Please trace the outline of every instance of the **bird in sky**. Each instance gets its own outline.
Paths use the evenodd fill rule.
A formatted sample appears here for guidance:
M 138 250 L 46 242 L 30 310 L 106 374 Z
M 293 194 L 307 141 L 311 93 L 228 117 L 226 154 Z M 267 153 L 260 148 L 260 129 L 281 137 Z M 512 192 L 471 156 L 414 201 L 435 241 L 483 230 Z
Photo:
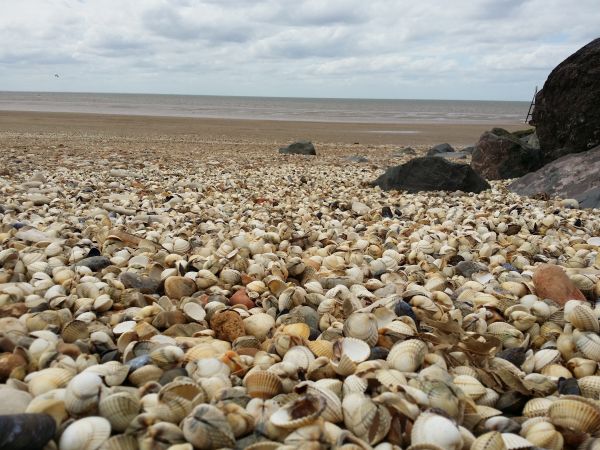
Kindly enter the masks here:
M 54 74 L 54 77 L 59 78 L 59 74 Z

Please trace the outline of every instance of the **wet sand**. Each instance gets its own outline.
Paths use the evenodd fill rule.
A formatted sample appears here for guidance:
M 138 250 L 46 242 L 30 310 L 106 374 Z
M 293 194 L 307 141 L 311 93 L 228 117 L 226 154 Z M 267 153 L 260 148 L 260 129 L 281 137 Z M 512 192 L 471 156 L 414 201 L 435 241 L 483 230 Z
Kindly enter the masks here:
M 387 124 L 306 122 L 290 121 L 242 120 L 229 119 L 134 116 L 70 113 L 24 112 L 0 111 L 0 133 L 52 134 L 124 137 L 130 138 L 168 136 L 193 140 L 213 139 L 237 141 L 276 142 L 283 144 L 298 139 L 308 139 L 318 143 L 329 143 L 407 146 L 431 145 L 446 142 L 458 147 L 472 145 L 483 132 L 497 126 L 512 130 L 527 128 L 526 124 L 476 123 L 463 124 L 437 123 Z

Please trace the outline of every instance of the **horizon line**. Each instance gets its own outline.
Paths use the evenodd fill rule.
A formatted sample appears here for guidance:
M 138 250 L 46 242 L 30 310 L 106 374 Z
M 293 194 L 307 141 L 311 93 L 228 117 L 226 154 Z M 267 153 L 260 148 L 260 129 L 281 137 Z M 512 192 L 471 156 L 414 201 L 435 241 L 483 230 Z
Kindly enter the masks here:
M 472 99 L 428 98 L 395 98 L 373 97 L 324 97 L 284 96 L 270 95 L 266 96 L 246 95 L 216 94 L 194 94 L 142 92 L 87 91 L 44 91 L 16 90 L 0 90 L 0 94 L 5 93 L 44 94 L 89 94 L 112 95 L 141 95 L 174 96 L 205 97 L 253 98 L 256 99 L 264 98 L 269 99 L 295 99 L 318 100 L 355 100 L 378 101 L 418 101 L 479 102 L 522 102 L 527 103 L 531 100 L 508 100 L 486 99 Z

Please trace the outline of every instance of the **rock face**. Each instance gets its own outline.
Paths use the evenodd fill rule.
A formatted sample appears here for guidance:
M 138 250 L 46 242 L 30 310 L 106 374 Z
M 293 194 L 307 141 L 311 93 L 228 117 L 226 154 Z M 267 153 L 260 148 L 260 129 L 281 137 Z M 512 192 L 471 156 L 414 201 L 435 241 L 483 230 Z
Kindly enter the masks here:
M 444 144 L 439 144 L 433 147 L 428 151 L 426 156 L 434 156 L 438 154 L 449 153 L 450 153 L 455 151 L 453 147 L 447 143 L 442 143 Z
M 519 177 L 535 170 L 542 166 L 540 151 L 523 142 L 518 138 L 507 131 L 499 128 L 495 128 L 490 131 L 484 133 L 476 145 L 472 155 L 471 166 L 477 173 L 489 180 L 505 179 Z
M 386 172 L 374 181 L 372 185 L 380 187 L 384 190 L 398 189 L 410 192 L 444 190 L 449 191 L 461 191 L 478 193 L 489 188 L 489 184 L 468 165 L 454 163 L 438 157 L 421 157 L 413 159 L 405 164 L 389 168 Z
M 284 154 L 291 154 L 312 155 L 316 155 L 316 151 L 314 145 L 310 141 L 302 140 L 303 141 L 298 141 L 291 144 L 285 147 L 279 148 L 279 153 Z
M 600 208 L 600 145 L 595 148 L 582 153 L 567 155 L 556 160 L 536 171 L 525 175 L 508 186 L 510 190 L 521 195 L 531 196 L 542 193 L 563 198 L 573 198 L 579 201 L 580 207 L 595 208 Z
M 559 64 L 549 75 L 541 91 L 537 94 L 531 123 L 535 124 L 545 164 L 567 154 L 582 152 L 600 144 L 600 74 L 600 37 L 588 44 Z

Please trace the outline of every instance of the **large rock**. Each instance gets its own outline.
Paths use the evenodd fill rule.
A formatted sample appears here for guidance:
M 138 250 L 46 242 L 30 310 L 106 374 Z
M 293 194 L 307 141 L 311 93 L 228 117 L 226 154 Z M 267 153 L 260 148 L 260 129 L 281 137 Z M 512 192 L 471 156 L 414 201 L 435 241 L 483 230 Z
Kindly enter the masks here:
M 371 184 L 380 187 L 384 190 L 398 189 L 410 192 L 443 190 L 450 191 L 480 192 L 489 188 L 489 184 L 468 165 L 450 162 L 444 158 L 434 157 L 420 157 L 411 160 L 405 164 L 390 168 Z
M 433 147 L 427 152 L 426 156 L 434 156 L 438 154 L 449 153 L 454 152 L 455 150 L 451 145 L 447 143 L 442 143 L 444 144 L 439 144 Z
M 588 44 L 559 64 L 549 75 L 541 91 L 537 94 L 531 123 L 535 124 L 545 164 L 567 154 L 586 151 L 600 144 L 600 74 L 600 37 Z
M 510 190 L 519 194 L 530 196 L 543 193 L 552 196 L 577 199 L 582 207 L 600 208 L 600 145 L 595 148 L 582 153 L 566 155 L 546 165 L 540 169 L 524 176 L 509 185 Z
M 314 145 L 310 141 L 302 140 L 303 141 L 298 141 L 291 144 L 285 147 L 279 148 L 279 153 L 284 154 L 291 154 L 312 155 L 316 155 L 316 151 Z
M 519 177 L 537 169 L 542 166 L 540 151 L 528 145 L 507 131 L 500 128 L 495 128 L 490 131 L 483 133 L 476 145 L 471 160 L 471 167 L 478 173 L 489 180 L 506 179 Z

